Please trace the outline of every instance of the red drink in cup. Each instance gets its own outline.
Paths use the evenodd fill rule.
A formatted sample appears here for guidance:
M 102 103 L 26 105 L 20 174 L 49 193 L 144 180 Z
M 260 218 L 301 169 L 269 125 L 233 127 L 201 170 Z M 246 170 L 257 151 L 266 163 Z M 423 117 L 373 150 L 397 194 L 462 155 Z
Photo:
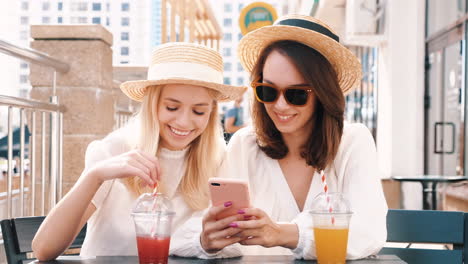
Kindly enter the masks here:
M 168 259 L 168 255 L 170 243 L 170 237 L 137 237 L 137 241 L 139 261 L 140 264 L 166 264 Z
M 145 193 L 139 197 L 133 209 L 132 216 L 134 221 L 139 260 L 139 264 L 167 264 L 168 260 L 172 222 L 175 213 L 171 209 L 170 201 L 165 197 L 160 194 L 153 195 L 149 193 Z

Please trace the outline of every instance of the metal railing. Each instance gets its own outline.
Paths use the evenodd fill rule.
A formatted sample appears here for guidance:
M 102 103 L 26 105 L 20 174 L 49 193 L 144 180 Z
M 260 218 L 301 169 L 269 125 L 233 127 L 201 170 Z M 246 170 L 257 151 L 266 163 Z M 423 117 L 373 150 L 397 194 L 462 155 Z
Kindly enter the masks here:
M 362 123 L 368 127 L 375 138 L 377 130 L 377 108 L 378 110 L 377 98 L 378 94 L 377 83 L 378 48 L 372 47 L 351 46 L 350 49 L 358 58 L 361 62 L 363 75 L 359 86 L 346 96 L 346 104 L 345 117 L 348 122 L 357 122 Z
M 51 57 L 44 53 L 39 52 L 35 50 L 27 48 L 17 46 L 6 41 L 0 40 L 0 52 L 4 53 L 11 56 L 24 60 L 45 66 L 52 67 L 56 71 L 63 73 L 68 72 L 70 68 L 69 64 L 60 61 Z
M 116 122 L 114 128 L 115 129 L 122 127 L 133 117 L 134 113 L 133 108 L 125 109 L 117 107 L 116 106 L 115 117 Z
M 57 72 L 66 73 L 70 68 L 68 64 L 31 49 L 16 46 L 7 42 L 0 40 L 0 51 L 11 56 L 34 63 L 54 68 L 53 91 L 49 103 L 7 96 L 0 95 L 0 105 L 8 108 L 7 159 L 7 179 L 6 183 L 7 213 L 8 218 L 13 217 L 13 154 L 14 150 L 13 141 L 13 114 L 15 110 L 19 110 L 19 119 L 20 143 L 17 151 L 19 158 L 17 166 L 19 173 L 19 196 L 19 213 L 14 216 L 36 215 L 36 163 L 41 165 L 40 174 L 41 202 L 39 214 L 46 215 L 46 191 L 49 190 L 48 204 L 50 210 L 62 196 L 62 170 L 63 164 L 62 157 L 63 135 L 63 114 L 66 110 L 64 106 L 60 105 L 56 93 L 56 82 Z M 28 189 L 30 200 L 29 214 L 25 209 L 25 161 L 27 133 L 27 123 L 31 129 L 31 133 L 28 148 L 28 152 L 30 179 L 30 188 Z M 37 137 L 40 131 L 40 153 L 36 152 Z M 35 158 L 38 153 L 40 162 Z M 39 114 L 41 121 L 36 121 Z M 48 165 L 46 160 L 48 150 Z

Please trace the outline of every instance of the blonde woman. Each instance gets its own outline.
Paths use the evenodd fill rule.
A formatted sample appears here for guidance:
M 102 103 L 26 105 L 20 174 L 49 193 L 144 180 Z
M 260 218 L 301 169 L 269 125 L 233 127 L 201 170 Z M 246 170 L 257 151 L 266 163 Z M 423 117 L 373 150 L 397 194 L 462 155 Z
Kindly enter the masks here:
M 224 143 L 217 110 L 217 100 L 233 100 L 245 91 L 245 87 L 236 87 L 222 84 L 222 58 L 218 52 L 200 45 L 187 43 L 169 43 L 160 46 L 154 51 L 151 64 L 148 70 L 148 80 L 133 81 L 122 83 L 121 89 L 129 98 L 142 102 L 140 111 L 128 125 L 111 133 L 103 139 L 91 143 L 86 151 L 85 168 L 76 184 L 48 215 L 35 236 L 32 246 L 36 257 L 40 260 L 51 260 L 60 255 L 72 242 L 79 231 L 87 223 L 87 233 L 81 252 L 81 256 L 116 255 L 137 255 L 136 237 L 130 214 L 135 199 L 143 192 L 150 192 L 157 182 L 160 189 L 171 200 L 176 213 L 173 224 L 174 230 L 178 230 L 193 214 L 210 205 L 207 193 L 207 179 L 215 176 L 224 151 Z M 170 245 L 177 247 L 177 239 L 173 237 Z

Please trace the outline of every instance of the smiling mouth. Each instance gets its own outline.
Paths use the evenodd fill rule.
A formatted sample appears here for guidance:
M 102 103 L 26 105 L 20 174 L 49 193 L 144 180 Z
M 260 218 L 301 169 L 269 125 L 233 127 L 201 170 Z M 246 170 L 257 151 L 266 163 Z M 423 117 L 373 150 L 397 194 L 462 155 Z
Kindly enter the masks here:
M 172 133 L 173 133 L 178 136 L 186 136 L 190 134 L 191 130 L 186 131 L 182 130 L 175 129 L 174 127 L 169 126 L 170 129 Z
M 288 115 L 284 115 L 276 113 L 276 115 L 280 121 L 288 121 L 294 117 L 295 115 L 296 114 Z

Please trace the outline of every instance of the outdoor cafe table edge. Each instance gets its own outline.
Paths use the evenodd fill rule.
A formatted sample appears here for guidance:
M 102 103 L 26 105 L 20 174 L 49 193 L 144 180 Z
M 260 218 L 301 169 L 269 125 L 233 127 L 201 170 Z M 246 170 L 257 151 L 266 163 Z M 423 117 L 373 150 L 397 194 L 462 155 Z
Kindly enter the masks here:
M 222 259 L 207 259 L 209 260 L 193 258 L 169 257 L 168 264 L 230 264 L 253 263 L 289 263 L 293 264 L 310 263 L 318 263 L 314 260 L 295 260 L 292 256 L 282 255 L 260 255 L 258 256 L 245 256 L 236 258 Z M 81 258 L 78 256 L 68 256 L 66 257 L 60 257 L 56 260 L 52 261 L 42 262 L 27 260 L 29 261 L 23 261 L 23 264 L 37 263 L 48 264 L 108 264 L 112 263 L 125 264 L 138 264 L 138 256 L 100 256 L 93 258 Z M 347 261 L 347 263 L 356 264 L 402 264 L 406 262 L 394 255 L 377 255 L 364 259 Z
M 417 175 L 415 176 L 392 176 L 391 179 L 402 182 L 406 181 L 411 182 L 420 182 L 422 185 L 422 193 L 423 197 L 422 201 L 424 210 L 432 209 L 433 210 L 437 210 L 437 183 L 453 183 L 468 180 L 468 176 L 453 176 L 431 175 Z M 432 202 L 429 206 L 429 201 L 427 200 L 427 196 L 430 192 L 432 196 Z M 431 186 L 427 186 L 427 184 L 431 184 Z

